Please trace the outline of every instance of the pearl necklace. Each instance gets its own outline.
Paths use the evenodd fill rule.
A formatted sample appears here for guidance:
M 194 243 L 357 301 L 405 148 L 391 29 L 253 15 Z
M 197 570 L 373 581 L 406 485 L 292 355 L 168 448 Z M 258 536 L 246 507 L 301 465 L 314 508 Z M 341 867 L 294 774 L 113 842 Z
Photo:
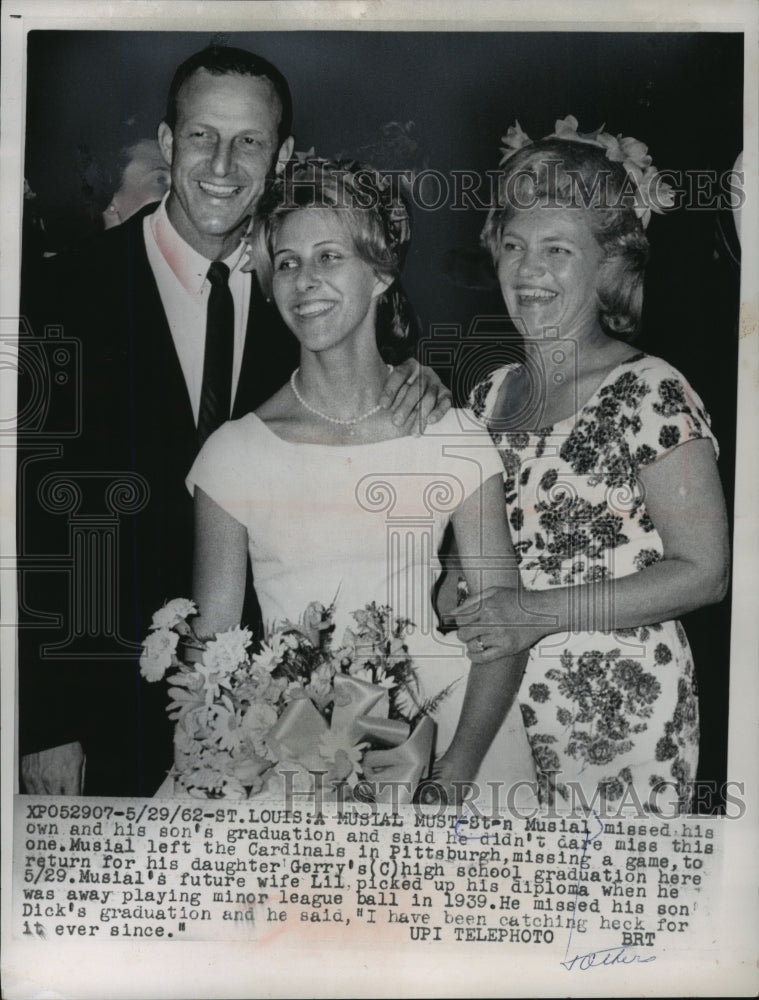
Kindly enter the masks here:
M 345 419 L 337 418 L 322 412 L 311 405 L 301 396 L 296 384 L 296 377 L 301 369 L 297 368 L 292 374 L 290 378 L 290 385 L 295 396 L 299 403 L 307 410 L 316 416 L 324 420 L 337 425 L 350 428 L 350 434 L 354 436 L 356 426 L 377 412 L 381 409 L 381 404 L 377 403 L 374 407 L 358 417 Z M 393 371 L 393 365 L 387 365 L 389 372 Z

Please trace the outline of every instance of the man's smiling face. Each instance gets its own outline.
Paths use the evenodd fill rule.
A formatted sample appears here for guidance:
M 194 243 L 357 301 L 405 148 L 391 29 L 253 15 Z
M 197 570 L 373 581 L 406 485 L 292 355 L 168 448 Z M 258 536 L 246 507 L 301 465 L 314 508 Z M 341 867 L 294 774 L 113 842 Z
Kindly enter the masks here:
M 173 130 L 164 122 L 159 127 L 158 137 L 162 152 L 171 168 L 171 189 L 167 204 L 168 217 L 180 235 L 198 252 L 210 260 L 223 258 L 234 250 L 263 191 L 267 175 L 284 165 L 292 152 L 292 139 L 288 138 L 280 145 L 278 134 L 281 105 L 272 83 L 265 77 L 234 74 L 214 75 L 201 68 L 186 80 L 178 94 L 176 126 Z

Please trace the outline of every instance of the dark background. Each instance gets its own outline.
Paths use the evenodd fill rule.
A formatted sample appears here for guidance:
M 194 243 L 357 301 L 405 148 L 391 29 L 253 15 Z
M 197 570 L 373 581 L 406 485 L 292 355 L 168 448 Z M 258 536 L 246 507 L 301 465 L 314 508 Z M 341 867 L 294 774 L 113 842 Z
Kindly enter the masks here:
M 583 132 L 605 124 L 608 131 L 637 137 L 648 145 L 657 167 L 680 171 L 728 171 L 742 148 L 743 35 L 709 33 L 520 33 L 278 32 L 274 33 L 42 32 L 29 34 L 25 178 L 36 196 L 26 203 L 30 214 L 45 225 L 26 230 L 24 256 L 74 245 L 94 230 L 117 182 L 116 153 L 141 138 L 154 137 L 174 69 L 183 59 L 213 39 L 255 51 L 273 61 L 289 79 L 294 97 L 296 149 L 355 156 L 383 169 L 431 168 L 448 177 L 455 169 L 484 173 L 497 167 L 499 140 L 516 117 L 530 137 L 551 133 L 556 119 L 574 113 Z M 648 232 L 651 242 L 641 348 L 665 358 L 683 372 L 705 401 L 721 446 L 720 468 L 730 511 L 733 499 L 738 306 L 737 246 L 730 211 L 684 207 L 651 221 Z M 413 240 L 403 279 L 427 331 L 446 326 L 456 339 L 476 336 L 475 317 L 500 317 L 496 325 L 504 329 L 503 306 L 495 284 L 476 253 L 485 210 L 452 208 L 449 204 L 432 211 L 415 208 Z M 720 782 L 726 778 L 730 597 L 722 605 L 688 616 L 684 621 L 694 652 L 701 693 L 702 743 L 699 777 Z

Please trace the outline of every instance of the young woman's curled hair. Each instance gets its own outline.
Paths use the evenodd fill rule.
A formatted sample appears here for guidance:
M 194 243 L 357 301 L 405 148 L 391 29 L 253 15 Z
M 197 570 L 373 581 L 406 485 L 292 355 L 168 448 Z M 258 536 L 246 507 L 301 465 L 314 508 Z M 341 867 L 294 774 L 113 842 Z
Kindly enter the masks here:
M 295 211 L 306 208 L 323 208 L 337 212 L 353 240 L 358 253 L 378 274 L 390 280 L 390 285 L 378 298 L 376 310 L 377 346 L 384 361 L 396 365 L 414 354 L 421 330 L 419 321 L 401 284 L 400 273 L 410 238 L 410 217 L 405 200 L 394 190 L 390 181 L 372 168 L 352 161 L 331 161 L 313 158 L 290 163 L 283 176 L 274 180 L 260 201 L 253 251 L 255 265 L 264 293 L 271 298 L 273 238 L 283 218 Z

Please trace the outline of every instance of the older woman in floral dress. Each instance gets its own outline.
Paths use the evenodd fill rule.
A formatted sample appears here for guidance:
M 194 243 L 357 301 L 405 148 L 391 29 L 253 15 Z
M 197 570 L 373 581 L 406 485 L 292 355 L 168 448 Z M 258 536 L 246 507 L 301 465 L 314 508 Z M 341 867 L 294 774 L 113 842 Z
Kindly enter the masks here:
M 511 588 L 498 588 L 473 598 L 459 608 L 460 631 L 474 663 L 529 647 L 530 653 L 519 696 L 544 800 L 688 811 L 698 756 L 698 706 L 692 655 L 678 616 L 724 597 L 728 578 L 728 542 L 724 502 L 716 465 L 717 445 L 701 400 L 678 371 L 662 359 L 638 351 L 627 342 L 639 324 L 647 246 L 644 224 L 671 201 L 641 142 L 598 132 L 583 136 L 572 117 L 556 123 L 556 133 L 534 143 L 516 125 L 506 136 L 498 203 L 487 220 L 482 239 L 492 254 L 507 309 L 524 338 L 525 362 L 500 368 L 474 391 L 474 410 L 486 420 L 503 459 L 506 501 L 518 569 Z

